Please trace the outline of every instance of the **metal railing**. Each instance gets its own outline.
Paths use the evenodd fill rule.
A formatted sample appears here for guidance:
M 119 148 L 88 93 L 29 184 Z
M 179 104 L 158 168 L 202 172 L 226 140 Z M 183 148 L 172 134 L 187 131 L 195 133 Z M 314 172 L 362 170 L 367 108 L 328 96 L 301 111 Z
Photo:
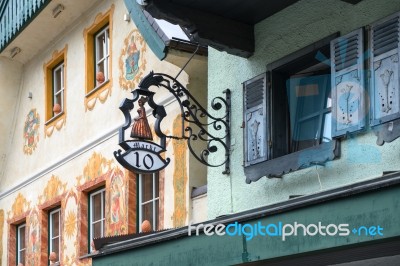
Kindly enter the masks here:
M 4 50 L 7 45 L 22 31 L 24 27 L 28 25 L 33 19 L 51 0 L 0 0 L 0 52 Z

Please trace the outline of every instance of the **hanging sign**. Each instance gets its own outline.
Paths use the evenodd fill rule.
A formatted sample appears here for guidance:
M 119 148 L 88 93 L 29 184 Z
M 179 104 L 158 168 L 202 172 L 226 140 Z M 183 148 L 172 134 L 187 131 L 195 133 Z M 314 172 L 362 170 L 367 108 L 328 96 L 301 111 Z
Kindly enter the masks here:
M 129 170 L 134 171 L 140 173 L 151 173 L 159 171 L 166 167 L 169 163 L 169 159 L 166 160 L 159 154 L 166 151 L 161 146 L 151 142 L 142 140 L 133 140 L 124 142 L 130 147 L 126 152 L 122 153 L 120 150 L 114 154 L 119 163 Z
M 225 169 L 222 174 L 229 174 L 230 152 L 230 89 L 223 91 L 226 95 L 225 99 L 221 97 L 214 98 L 211 103 L 211 108 L 215 111 L 221 112 L 222 115 L 214 116 L 208 113 L 190 93 L 187 89 L 174 78 L 166 74 L 150 72 L 140 83 L 138 88 L 132 91 L 133 99 L 126 98 L 121 104 L 119 108 L 123 113 L 125 117 L 125 123 L 119 130 L 119 144 L 124 150 L 114 151 L 114 156 L 120 164 L 129 170 L 138 173 L 152 173 L 157 172 L 165 168 L 171 160 L 161 155 L 165 150 L 167 137 L 186 141 L 190 152 L 200 163 L 210 167 L 217 167 L 225 165 Z M 181 118 L 182 132 L 172 136 L 164 134 L 161 129 L 161 122 L 167 115 L 166 111 L 163 105 L 157 104 L 153 99 L 155 92 L 150 90 L 149 87 L 165 89 L 174 96 L 181 111 Z M 152 110 L 152 114 L 155 119 L 154 124 L 154 133 L 160 142 L 159 145 L 153 142 L 152 131 L 148 123 L 145 106 L 146 102 Z M 134 108 L 136 101 L 138 105 L 137 110 L 137 115 L 132 119 L 131 112 Z M 130 130 L 131 139 L 125 140 L 127 130 Z M 221 150 L 221 157 L 215 154 Z M 208 131 L 208 127 L 212 127 L 213 132 Z M 207 157 L 212 154 L 215 155 L 210 159 Z M 208 122 L 204 123 L 205 118 Z
M 114 156 L 120 164 L 129 170 L 138 173 L 152 173 L 157 172 L 165 168 L 169 164 L 170 160 L 169 158 L 165 159 L 161 156 L 161 153 L 166 151 L 163 147 L 151 141 L 154 139 L 147 119 L 146 111 L 144 105 L 149 99 L 143 96 L 137 101 L 139 106 L 137 110 L 138 116 L 133 119 L 130 136 L 133 140 L 124 140 L 125 130 L 130 127 L 132 120 L 131 116 L 129 112 L 133 106 L 127 106 L 123 104 L 120 108 L 127 119 L 127 127 L 122 127 L 120 134 L 122 137 L 122 141 L 120 145 L 125 151 L 124 153 L 120 150 L 114 152 Z M 127 103 L 134 103 L 127 99 Z

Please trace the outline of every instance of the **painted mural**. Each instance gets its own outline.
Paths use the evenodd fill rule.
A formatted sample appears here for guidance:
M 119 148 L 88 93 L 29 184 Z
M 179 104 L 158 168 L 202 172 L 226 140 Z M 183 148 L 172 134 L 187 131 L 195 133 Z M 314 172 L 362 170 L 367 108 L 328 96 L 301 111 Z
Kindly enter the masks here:
M 107 235 L 119 235 L 127 233 L 127 220 L 126 209 L 127 211 L 126 191 L 127 185 L 124 179 L 124 175 L 122 171 L 117 167 L 113 172 L 111 177 L 109 193 L 108 192 L 109 198 L 110 213 L 107 217 L 109 220 L 109 225 Z
M 181 140 L 173 139 L 172 142 L 174 153 L 175 166 L 174 171 L 173 179 L 174 195 L 174 202 L 173 225 L 175 227 L 180 227 L 185 225 L 187 213 L 186 198 L 186 185 L 188 181 L 187 170 L 187 146 L 185 140 Z M 181 133 L 181 124 L 182 126 L 181 117 L 180 113 L 175 119 L 173 123 L 173 135 L 178 137 Z
M 108 160 L 105 158 L 99 153 L 94 152 L 90 158 L 89 158 L 88 162 L 84 168 L 83 172 L 83 176 L 81 176 L 77 177 L 78 185 L 79 186 L 86 183 L 87 182 L 95 179 L 105 174 L 111 170 L 111 166 L 113 162 L 113 160 Z
M 35 149 L 39 140 L 39 133 L 40 119 L 39 115 L 36 110 L 37 109 L 31 109 L 28 114 L 25 121 L 24 130 L 23 134 L 24 142 L 23 150 L 25 154 L 31 155 L 32 153 Z
M 58 176 L 52 175 L 44 189 L 42 195 L 39 196 L 39 204 L 42 204 L 49 201 L 53 200 L 57 197 L 60 196 L 65 193 L 66 189 L 67 183 L 62 183 Z
M 62 252 L 61 257 L 64 265 L 73 265 L 73 261 L 78 259 L 79 255 L 78 251 L 79 245 L 79 240 L 77 227 L 78 227 L 77 207 L 78 203 L 77 195 L 71 190 L 66 197 L 65 201 L 65 205 L 63 209 L 64 222 L 62 238 Z M 66 243 L 71 243 L 72 241 L 73 245 L 68 244 Z
M 17 217 L 23 214 L 29 210 L 30 209 L 30 205 L 31 203 L 26 200 L 22 193 L 18 193 L 17 197 L 16 197 L 14 202 L 12 205 L 11 210 L 7 212 L 8 218 L 8 220 L 13 219 L 11 218 Z
M 129 90 L 135 88 L 142 77 L 145 71 L 147 62 L 145 56 L 147 50 L 147 46 L 143 38 L 138 30 L 134 29 L 124 40 L 124 47 L 121 52 L 121 55 L 119 61 L 119 67 L 120 73 L 119 82 L 121 87 L 125 90 Z
M 41 253 L 40 246 L 40 227 L 39 218 L 37 210 L 33 210 L 30 214 L 29 216 L 28 223 L 28 242 L 27 247 L 26 264 L 34 266 L 35 265 L 39 265 L 40 257 Z

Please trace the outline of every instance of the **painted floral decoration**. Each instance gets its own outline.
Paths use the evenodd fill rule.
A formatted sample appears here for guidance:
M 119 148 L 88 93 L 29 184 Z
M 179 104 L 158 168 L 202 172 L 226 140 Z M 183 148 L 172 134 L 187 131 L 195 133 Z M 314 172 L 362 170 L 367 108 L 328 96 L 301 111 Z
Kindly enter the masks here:
M 24 141 L 24 145 L 23 150 L 25 154 L 32 154 L 32 153 L 35 149 L 39 140 L 39 130 L 40 119 L 39 115 L 36 110 L 37 109 L 32 109 L 28 114 L 25 122 L 23 135 Z

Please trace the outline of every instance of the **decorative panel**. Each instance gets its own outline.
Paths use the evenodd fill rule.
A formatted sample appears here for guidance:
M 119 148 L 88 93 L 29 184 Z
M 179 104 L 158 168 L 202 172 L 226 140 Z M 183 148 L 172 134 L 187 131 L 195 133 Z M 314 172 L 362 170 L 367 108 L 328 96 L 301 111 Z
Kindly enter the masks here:
M 400 99 L 399 86 L 399 13 L 396 14 L 376 23 L 372 25 L 371 30 L 371 98 L 371 125 L 373 126 L 396 119 L 396 118 L 400 117 L 400 112 L 399 103 Z
M 333 99 L 332 106 L 333 119 L 332 120 L 332 137 L 342 136 L 365 128 L 365 94 L 363 63 L 363 30 L 359 29 L 346 35 L 333 40 L 331 43 L 331 66 L 332 98 Z
M 267 145 L 267 119 L 266 102 L 267 98 L 266 89 L 266 74 L 264 73 L 243 83 L 244 89 L 244 150 L 245 148 L 244 157 L 245 166 L 257 163 L 265 160 L 268 158 Z

